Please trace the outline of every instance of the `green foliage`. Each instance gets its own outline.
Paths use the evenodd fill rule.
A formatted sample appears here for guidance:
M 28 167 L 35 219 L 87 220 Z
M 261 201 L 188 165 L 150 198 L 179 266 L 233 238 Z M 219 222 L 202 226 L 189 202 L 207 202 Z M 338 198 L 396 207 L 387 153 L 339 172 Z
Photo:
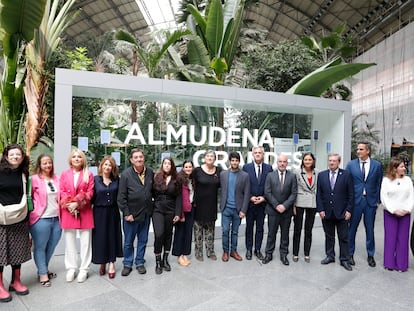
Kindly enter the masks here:
M 357 48 L 352 41 L 352 37 L 344 37 L 346 29 L 346 24 L 339 24 L 331 33 L 323 37 L 318 41 L 315 37 L 311 36 L 303 36 L 300 38 L 303 44 L 309 48 L 311 54 L 321 59 L 325 63 L 329 62 L 339 57 L 344 60 L 349 58 L 355 53 Z
M 25 106 L 23 91 L 24 80 L 26 73 L 24 52 L 25 44 L 33 38 L 35 29 L 40 25 L 44 11 L 46 0 L 2 0 L 0 7 L 0 38 L 2 41 L 2 47 L 4 63 L 3 75 L 0 84 L 0 110 L 1 114 L 0 119 L 0 149 L 10 143 L 21 143 L 23 138 Z
M 143 48 L 138 42 L 133 35 L 122 29 L 115 32 L 115 39 L 122 42 L 129 44 L 133 50 L 135 50 L 139 58 L 145 67 L 148 73 L 148 76 L 154 78 L 161 78 L 171 69 L 167 67 L 169 63 L 167 50 L 183 37 L 190 34 L 191 32 L 187 30 L 177 30 L 172 33 L 167 31 L 159 32 L 158 34 L 162 39 L 162 43 L 159 43 L 154 39 L 147 47 Z
M 70 50 L 66 52 L 67 59 L 66 62 L 67 69 L 68 68 L 76 70 L 83 70 L 85 71 L 93 69 L 93 60 L 87 56 L 88 52 L 86 48 L 84 47 L 76 47 L 74 51 Z
M 337 98 L 349 100 L 351 96 L 351 92 L 344 84 L 336 85 L 335 84 L 356 74 L 361 71 L 374 65 L 373 63 L 369 64 L 345 63 L 355 52 L 357 48 L 352 41 L 352 37 L 345 37 L 346 24 L 339 24 L 329 35 L 322 37 L 319 41 L 312 36 L 305 36 L 301 37 L 302 43 L 308 48 L 311 55 L 318 59 L 322 60 L 325 64 L 299 81 L 291 88 L 286 92 L 290 94 L 297 94 L 313 96 L 323 96 L 329 98 Z
M 207 2 L 207 6 L 204 12 L 200 11 L 200 7 L 190 4 L 187 6 L 192 18 L 187 20 L 187 25 L 198 38 L 190 37 L 189 40 L 199 40 L 196 44 L 198 48 L 190 47 L 187 51 L 190 64 L 204 65 L 207 68 L 211 68 L 216 76 L 214 80 L 219 84 L 224 84 L 226 75 L 231 69 L 238 44 L 245 2 L 244 0 L 227 0 L 223 6 L 220 0 L 212 0 Z M 208 55 L 208 66 L 205 65 L 205 58 L 202 63 L 199 54 L 204 57 Z M 205 76 L 205 82 L 211 83 L 211 79 Z M 182 67 L 180 63 L 177 67 Z M 186 68 L 181 69 L 186 72 Z M 199 76 L 198 80 L 202 80 Z
M 296 94 L 312 96 L 320 96 L 334 84 L 344 79 L 352 76 L 369 67 L 376 65 L 375 63 L 363 64 L 355 63 L 345 64 L 341 63 L 341 58 L 337 58 L 322 67 L 309 74 L 299 81 L 286 92 L 289 94 Z
M 268 91 L 285 92 L 298 81 L 321 65 L 321 61 L 317 60 L 309 54 L 307 48 L 303 46 L 298 40 L 294 41 L 284 41 L 277 44 L 266 44 L 257 47 L 253 50 L 247 51 L 243 59 L 245 63 L 246 72 L 248 72 L 246 84 L 247 88 L 259 89 Z
M 5 33 L 16 36 L 15 42 L 22 40 L 23 41 L 28 42 L 34 38 L 34 29 L 38 28 L 41 22 L 45 8 L 46 0 L 2 0 L 0 7 L 0 24 Z M 13 48 L 9 50 L 12 52 Z

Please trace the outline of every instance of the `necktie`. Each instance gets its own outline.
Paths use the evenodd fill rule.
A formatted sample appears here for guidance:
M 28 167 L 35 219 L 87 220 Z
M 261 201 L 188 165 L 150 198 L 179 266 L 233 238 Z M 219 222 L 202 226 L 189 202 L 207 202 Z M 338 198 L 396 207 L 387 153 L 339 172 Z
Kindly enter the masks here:
M 261 175 L 261 169 L 259 164 L 257 167 L 257 177 L 258 181 L 260 181 Z
M 331 190 L 333 190 L 335 185 L 335 173 L 337 172 L 333 171 L 332 170 L 331 175 L 330 182 Z
M 281 172 L 280 175 L 280 180 L 281 188 L 281 192 L 283 190 L 284 180 L 284 172 Z
M 367 162 L 363 161 L 362 162 L 362 166 L 361 170 L 363 178 L 364 182 L 365 180 L 365 163 Z

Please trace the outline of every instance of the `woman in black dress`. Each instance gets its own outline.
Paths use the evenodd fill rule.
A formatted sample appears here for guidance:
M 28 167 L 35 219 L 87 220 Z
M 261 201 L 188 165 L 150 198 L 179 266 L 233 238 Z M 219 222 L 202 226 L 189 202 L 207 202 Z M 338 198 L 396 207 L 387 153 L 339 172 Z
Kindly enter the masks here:
M 115 265 L 116 257 L 123 257 L 122 246 L 122 238 L 120 217 L 120 213 L 117 204 L 117 198 L 119 181 L 118 172 L 115 160 L 112 156 L 105 156 L 100 163 L 98 171 L 98 175 L 94 177 L 94 195 L 92 200 L 93 204 L 94 228 L 92 231 L 92 262 L 96 264 L 101 264 L 99 273 L 103 276 L 106 272 L 106 264 L 109 263 L 108 271 L 108 275 L 111 279 L 115 277 Z
M 207 257 L 213 260 L 217 260 L 214 249 L 214 237 L 215 223 L 217 216 L 218 190 L 220 186 L 220 173 L 218 167 L 214 166 L 216 158 L 215 152 L 209 149 L 204 155 L 205 163 L 193 170 L 193 178 L 195 182 L 195 188 L 197 189 L 195 193 L 195 220 L 194 225 L 195 247 L 195 256 L 198 261 L 203 261 L 203 237 L 205 241 Z
M 171 247 L 172 241 L 173 224 L 180 220 L 182 202 L 181 201 L 181 189 L 177 179 L 176 168 L 172 158 L 168 157 L 163 159 L 160 170 L 155 175 L 153 185 L 154 209 L 152 218 L 153 222 L 155 240 L 154 243 L 154 252 L 156 259 L 156 266 L 155 270 L 156 274 L 161 274 L 163 270 L 170 271 L 171 267 L 168 262 L 168 258 Z M 163 258 L 161 263 L 161 255 L 163 249 L 164 251 Z
M 27 287 L 21 283 L 20 277 L 21 269 L 21 264 L 31 259 L 29 236 L 28 216 L 21 221 L 11 224 L 0 224 L 0 302 L 7 302 L 13 299 L 9 292 L 10 291 L 15 291 L 17 295 L 26 295 L 30 292 Z M 21 146 L 16 144 L 12 144 L 5 147 L 0 163 L 0 204 L 7 206 L 22 203 L 25 191 L 26 183 L 28 177 L 29 159 L 24 152 Z M 11 265 L 12 269 L 12 276 L 8 291 L 5 289 L 3 281 L 3 270 L 6 265 Z

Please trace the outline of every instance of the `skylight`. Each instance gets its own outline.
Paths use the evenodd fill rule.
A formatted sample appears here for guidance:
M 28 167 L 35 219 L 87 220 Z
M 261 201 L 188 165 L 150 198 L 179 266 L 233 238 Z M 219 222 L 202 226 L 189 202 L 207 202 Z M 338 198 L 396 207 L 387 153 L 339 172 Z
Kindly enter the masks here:
M 141 11 L 145 19 L 151 30 L 169 29 L 173 30 L 177 29 L 177 24 L 175 20 L 175 16 L 178 10 L 179 4 L 179 0 L 135 0 Z

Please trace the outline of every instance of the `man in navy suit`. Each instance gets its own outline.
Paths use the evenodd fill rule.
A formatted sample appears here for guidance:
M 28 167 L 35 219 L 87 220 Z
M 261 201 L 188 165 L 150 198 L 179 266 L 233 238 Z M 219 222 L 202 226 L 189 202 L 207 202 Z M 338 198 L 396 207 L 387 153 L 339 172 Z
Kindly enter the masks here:
M 264 256 L 261 252 L 261 248 L 263 237 L 266 201 L 264 195 L 264 187 L 267 174 L 273 171 L 272 167 L 270 165 L 263 162 L 264 156 L 264 148 L 261 146 L 256 146 L 252 148 L 253 162 L 247 164 L 243 166 L 243 171 L 249 174 L 250 184 L 250 197 L 249 204 L 246 216 L 246 230 L 245 234 L 246 254 L 246 260 L 252 260 L 253 238 L 254 225 L 256 224 L 254 243 L 254 254 L 259 260 L 263 260 Z
M 265 183 L 265 196 L 267 203 L 265 210 L 268 217 L 268 234 L 265 252 L 266 254 L 262 262 L 264 264 L 269 263 L 273 258 L 273 253 L 275 249 L 276 236 L 279 226 L 281 231 L 280 244 L 279 249 L 281 262 L 285 265 L 289 265 L 289 262 L 287 258 L 289 242 L 289 231 L 292 215 L 293 217 L 293 206 L 295 202 L 297 194 L 297 182 L 295 174 L 286 170 L 288 162 L 288 159 L 286 155 L 280 154 L 277 159 L 277 170 L 268 174 Z
M 324 265 L 331 263 L 335 261 L 335 228 L 337 229 L 340 251 L 340 263 L 347 271 L 353 271 L 349 261 L 348 224 L 352 212 L 354 195 L 352 175 L 349 172 L 339 168 L 341 158 L 339 154 L 332 153 L 328 155 L 328 170 L 323 171 L 318 174 L 317 189 L 317 211 L 321 217 L 325 235 L 325 248 L 326 256 L 320 263 Z
M 367 260 L 370 267 L 375 267 L 376 263 L 374 257 L 375 250 L 374 227 L 376 213 L 377 207 L 380 201 L 380 190 L 383 176 L 381 163 L 370 158 L 371 149 L 369 142 L 360 142 L 357 146 L 357 151 L 358 159 L 351 160 L 345 169 L 352 174 L 353 178 L 355 199 L 354 204 L 354 208 L 349 226 L 349 234 L 350 260 L 351 265 L 355 265 L 354 257 L 355 247 L 355 239 L 358 226 L 363 214 L 364 216 L 364 223 L 366 234 L 366 247 L 368 256 Z
M 223 250 L 222 261 L 226 262 L 229 260 L 229 256 L 240 262 L 243 258 L 237 253 L 238 232 L 241 219 L 246 216 L 250 194 L 250 186 L 248 174 L 239 169 L 240 159 L 239 153 L 235 152 L 229 153 L 230 169 L 220 173 L 221 199 L 220 204 L 222 215 L 222 244 Z

